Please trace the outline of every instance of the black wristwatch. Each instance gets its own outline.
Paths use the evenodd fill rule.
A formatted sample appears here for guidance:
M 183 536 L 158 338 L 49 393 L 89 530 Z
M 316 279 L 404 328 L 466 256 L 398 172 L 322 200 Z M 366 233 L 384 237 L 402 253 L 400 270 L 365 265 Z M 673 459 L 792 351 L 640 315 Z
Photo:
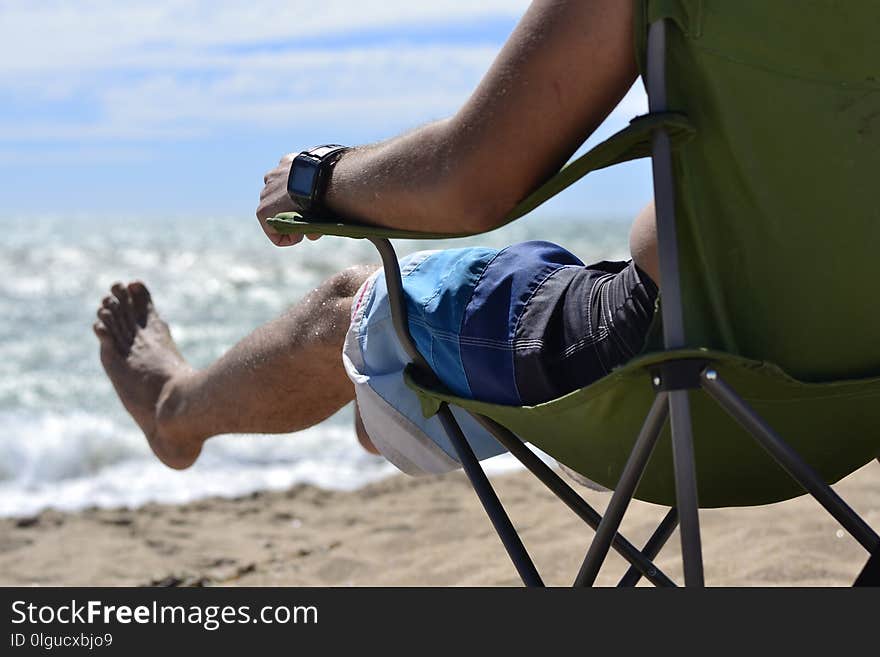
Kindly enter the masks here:
M 287 190 L 290 197 L 305 214 L 318 215 L 325 213 L 323 202 L 327 184 L 333 167 L 344 152 L 351 149 L 340 145 L 333 144 L 314 147 L 301 153 L 295 157 L 291 165 L 287 185 Z

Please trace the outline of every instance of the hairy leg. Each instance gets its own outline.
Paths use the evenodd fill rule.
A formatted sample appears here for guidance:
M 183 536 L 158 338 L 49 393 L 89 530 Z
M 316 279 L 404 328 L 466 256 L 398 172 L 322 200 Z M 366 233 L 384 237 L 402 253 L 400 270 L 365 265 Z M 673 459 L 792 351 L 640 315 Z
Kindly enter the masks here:
M 158 316 L 146 287 L 141 282 L 114 285 L 109 296 L 103 300 L 94 329 L 100 341 L 101 361 L 123 404 L 145 434 L 154 453 L 169 467 L 186 468 L 196 460 L 206 439 L 222 433 L 283 433 L 301 430 L 322 421 L 353 399 L 353 388 L 343 369 L 340 352 L 348 326 L 352 296 L 375 267 L 353 267 L 331 277 L 279 318 L 255 330 L 205 370 L 195 370 L 187 364 L 175 346 L 166 323 Z

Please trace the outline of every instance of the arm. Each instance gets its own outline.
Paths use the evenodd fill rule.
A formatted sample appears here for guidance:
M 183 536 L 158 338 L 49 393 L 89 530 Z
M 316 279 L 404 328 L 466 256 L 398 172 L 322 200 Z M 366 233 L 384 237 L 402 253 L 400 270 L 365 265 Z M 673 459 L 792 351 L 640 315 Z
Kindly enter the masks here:
M 632 0 L 534 0 L 476 90 L 456 115 L 379 144 L 358 148 L 344 155 L 334 169 L 325 201 L 339 215 L 366 223 L 404 229 L 448 232 L 487 230 L 499 225 L 504 216 L 527 194 L 561 166 L 606 117 L 631 86 L 637 75 L 632 36 Z M 268 175 L 258 214 L 261 221 L 284 210 L 296 210 L 282 191 L 292 156 L 288 156 Z M 285 244 L 283 237 L 263 226 L 275 244 Z

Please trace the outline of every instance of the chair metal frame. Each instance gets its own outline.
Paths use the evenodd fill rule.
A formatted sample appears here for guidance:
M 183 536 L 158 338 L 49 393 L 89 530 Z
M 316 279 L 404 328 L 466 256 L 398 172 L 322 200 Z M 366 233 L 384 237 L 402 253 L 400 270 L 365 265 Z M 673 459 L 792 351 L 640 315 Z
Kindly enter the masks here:
M 771 457 L 830 513 L 868 552 L 869 559 L 854 585 L 880 585 L 880 537 L 719 375 L 709 360 L 666 360 L 650 375 L 656 395 L 608 505 L 603 518 L 512 432 L 486 416 L 470 414 L 596 533 L 574 583 L 576 587 L 593 585 L 611 547 L 631 564 L 618 586 L 634 586 L 643 576 L 656 586 L 677 585 L 652 563 L 674 531 L 679 526 L 685 586 L 703 587 L 704 581 L 696 474 L 689 393 L 701 388 L 752 435 Z M 659 127 L 652 136 L 652 160 L 662 295 L 662 318 L 666 351 L 686 347 L 675 218 L 675 194 L 669 132 Z M 619 527 L 667 419 L 671 429 L 676 502 L 640 551 L 618 532 Z M 544 585 L 533 562 L 447 404 L 443 402 L 437 414 L 468 477 L 525 586 Z M 395 333 L 419 375 L 436 383 L 437 377 L 417 349 L 408 328 L 402 281 L 395 251 L 387 238 L 369 237 L 382 259 Z M 649 25 L 646 82 L 650 114 L 668 111 L 666 89 L 666 21 L 662 18 Z

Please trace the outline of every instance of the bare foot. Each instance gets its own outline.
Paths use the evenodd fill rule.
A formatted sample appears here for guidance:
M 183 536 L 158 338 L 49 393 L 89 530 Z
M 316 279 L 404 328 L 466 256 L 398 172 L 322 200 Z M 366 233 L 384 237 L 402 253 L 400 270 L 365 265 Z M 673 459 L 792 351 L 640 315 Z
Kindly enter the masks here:
M 102 364 L 124 406 L 145 434 L 153 451 L 162 462 L 173 468 L 182 469 L 191 466 L 198 456 L 205 438 L 185 427 L 176 411 L 181 405 L 175 397 L 181 383 L 192 374 L 192 370 L 177 350 L 167 325 L 155 311 L 149 292 L 142 282 L 133 282 L 124 287 L 120 282 L 112 286 L 110 295 L 104 298 L 97 313 L 98 319 L 93 328 L 100 342 L 100 355 Z

